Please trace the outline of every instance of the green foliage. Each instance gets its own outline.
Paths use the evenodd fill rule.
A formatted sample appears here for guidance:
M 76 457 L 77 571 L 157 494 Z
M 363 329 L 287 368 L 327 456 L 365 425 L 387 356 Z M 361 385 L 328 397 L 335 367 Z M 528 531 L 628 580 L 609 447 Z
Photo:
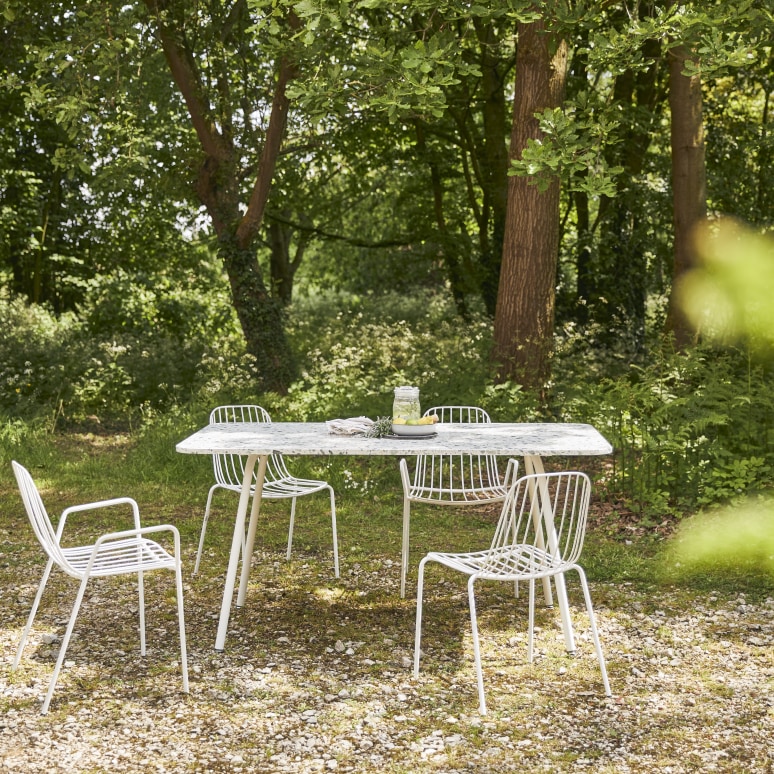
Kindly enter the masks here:
M 771 302 L 774 285 L 774 239 L 760 234 L 728 218 L 705 226 L 696 236 L 702 263 L 686 276 L 678 289 L 679 297 L 697 329 L 713 340 L 748 340 L 758 347 L 774 345 L 774 309 Z
M 449 298 L 430 295 L 414 297 L 411 301 L 411 315 L 403 314 L 409 300 L 396 295 L 388 294 L 365 301 L 352 299 L 350 308 L 325 319 L 306 315 L 301 308 L 295 309 L 291 324 L 291 333 L 296 350 L 307 352 L 301 379 L 292 386 L 283 412 L 300 419 L 328 419 L 336 416 L 383 415 L 390 413 L 394 387 L 403 384 L 418 384 L 423 406 L 453 402 L 477 402 L 492 374 L 487 358 L 491 333 L 489 321 L 482 314 L 467 323 L 457 316 Z
M 724 509 L 716 509 L 698 516 L 681 526 L 670 545 L 664 560 L 665 565 L 673 565 L 673 571 L 683 575 L 703 573 L 723 567 L 738 568 L 742 565 L 749 571 L 760 571 L 774 576 L 774 509 L 771 502 L 751 500 L 747 505 Z
M 40 413 L 54 414 L 60 402 L 68 398 L 69 392 L 68 368 L 82 361 L 82 353 L 75 340 L 74 331 L 78 324 L 70 314 L 57 319 L 42 306 L 29 306 L 20 299 L 8 300 L 0 297 L 0 327 L 4 331 L 0 341 L 0 407 L 12 416 L 30 417 Z
M 242 384 L 251 375 L 249 365 L 230 375 L 223 358 L 243 363 L 244 349 L 224 285 L 203 265 L 187 286 L 176 285 L 157 276 L 154 281 L 141 275 L 131 278 L 123 273 L 91 281 L 89 302 L 83 306 L 81 319 L 69 313 L 58 318 L 42 306 L 29 306 L 20 299 L 0 299 L 0 322 L 7 334 L 0 341 L 0 410 L 13 417 L 47 416 L 53 427 L 57 421 L 81 421 L 86 417 L 110 424 L 142 421 L 142 417 L 189 400 L 199 390 L 217 394 L 226 378 Z
M 594 111 L 588 104 L 588 94 L 583 92 L 576 96 L 576 103 L 568 102 L 561 107 L 547 108 L 536 114 L 542 136 L 540 139 L 528 139 L 520 159 L 512 159 L 509 175 L 528 176 L 541 192 L 546 190 L 558 176 L 570 191 L 583 191 L 590 195 L 614 196 L 616 192 L 615 178 L 623 172 L 623 167 L 609 165 L 604 154 L 606 145 L 621 141 L 614 134 L 618 124 L 609 111 Z
M 245 353 L 223 281 L 186 237 L 197 229 L 192 184 L 201 159 L 182 98 L 174 89 L 143 4 L 97 3 L 89 12 L 66 3 L 12 2 L 3 7 L 9 26 L 0 60 L 3 116 L 0 137 L 0 281 L 13 292 L 52 306 L 31 308 L 6 296 L 0 303 L 0 409 L 15 428 L 19 417 L 50 429 L 93 416 L 104 423 L 141 423 L 145 432 L 164 424 L 168 412 L 237 400 L 262 401 L 283 419 L 387 414 L 394 384 L 419 383 L 424 404 L 453 401 L 482 404 L 499 420 L 560 419 L 590 421 L 604 429 L 617 448 L 606 486 L 646 516 L 730 499 L 766 483 L 771 455 L 770 367 L 741 351 L 702 348 L 683 357 L 646 350 L 647 311 L 667 290 L 670 222 L 668 123 L 659 113 L 664 94 L 660 72 L 670 44 L 692 48 L 706 91 L 710 207 L 735 212 L 759 223 L 771 221 L 769 108 L 771 12 L 754 2 L 640 6 L 509 2 L 484 4 L 422 0 L 414 3 L 263 0 L 207 7 L 192 15 L 184 2 L 166 4 L 166 17 L 200 45 L 202 94 L 211 102 L 211 117 L 246 165 L 234 181 L 234 202 L 250 191 L 280 56 L 291 56 L 295 65 L 287 133 L 266 212 L 307 248 L 288 328 L 303 374 L 286 397 L 255 394 L 255 359 Z M 506 110 L 512 72 L 514 22 L 544 19 L 571 44 L 573 75 L 563 107 L 539 114 L 543 139 L 530 143 L 515 170 L 541 184 L 560 175 L 564 185 L 559 320 L 605 319 L 561 343 L 546 400 L 512 383 L 494 384 L 489 361 L 491 324 L 474 305 L 467 323 L 456 316 L 443 284 L 449 280 L 458 295 L 477 296 L 482 275 L 499 256 L 502 223 L 493 219 L 498 187 L 486 185 L 507 163 L 508 124 L 481 106 Z M 734 304 L 747 315 L 751 294 L 735 293 Z M 291 30 L 286 22 L 291 8 L 302 25 Z M 756 305 L 770 309 L 766 288 Z M 481 90 L 489 75 L 498 87 Z M 343 292 L 317 295 L 320 286 Z
M 483 405 L 496 421 L 580 421 L 595 424 L 614 446 L 614 458 L 604 463 L 602 492 L 640 514 L 645 521 L 735 499 L 771 485 L 774 436 L 774 398 L 770 391 L 771 363 L 744 350 L 701 347 L 687 354 L 661 355 L 656 361 L 629 362 L 624 351 L 603 350 L 583 333 L 567 333 L 558 347 L 547 403 L 514 383 L 494 384 L 490 362 L 491 324 L 479 311 L 467 323 L 456 315 L 451 298 L 432 294 L 367 296 L 324 294 L 297 300 L 289 314 L 289 334 L 303 371 L 286 396 L 256 393 L 253 364 L 236 334 L 236 324 L 218 315 L 226 288 L 216 285 L 207 302 L 178 290 L 151 289 L 139 279 L 124 278 L 120 292 L 97 293 L 83 323 L 67 316 L 59 319 L 41 309 L 17 301 L 0 303 L 0 319 L 7 334 L 0 342 L 0 403 L 8 439 L 17 438 L 30 419 L 36 432 L 48 432 L 94 415 L 106 426 L 132 424 L 163 459 L 163 467 L 176 465 L 173 438 L 182 422 L 188 429 L 203 424 L 212 406 L 232 402 L 260 402 L 279 420 L 323 420 L 337 417 L 390 415 L 394 386 L 409 383 L 419 385 L 422 407 L 451 402 Z M 125 318 L 105 314 L 103 307 L 112 297 Z M 379 471 L 370 468 L 353 474 L 355 480 L 379 478 Z
M 703 505 L 736 499 L 749 492 L 766 488 L 774 471 L 770 462 L 774 435 L 774 397 L 770 392 L 771 363 L 755 362 L 749 352 L 701 347 L 686 354 L 672 354 L 643 366 L 633 365 L 618 378 L 602 377 L 595 383 L 589 383 L 589 373 L 575 375 L 583 385 L 563 393 L 565 419 L 569 411 L 597 426 L 614 446 L 615 458 L 608 484 L 611 490 L 625 494 L 628 506 L 646 517 L 674 513 L 680 515 Z

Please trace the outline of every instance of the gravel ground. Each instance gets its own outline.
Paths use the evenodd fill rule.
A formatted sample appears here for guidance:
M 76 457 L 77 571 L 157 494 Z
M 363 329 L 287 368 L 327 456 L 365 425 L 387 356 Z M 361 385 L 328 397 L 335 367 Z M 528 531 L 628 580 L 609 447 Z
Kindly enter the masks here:
M 387 559 L 344 559 L 341 580 L 331 578 L 328 557 L 300 556 L 289 565 L 277 554 L 257 552 L 247 607 L 233 616 L 225 654 L 213 650 L 222 579 L 213 557 L 200 576 L 185 583 L 191 694 L 181 694 L 171 578 L 160 574 L 148 578 L 148 656 L 140 658 L 132 588 L 113 579 L 95 582 L 81 614 L 49 715 L 42 718 L 39 709 L 75 589 L 61 574 L 53 579 L 19 670 L 9 670 L 41 567 L 7 563 L 0 567 L 2 624 L 0 635 L 0 771 L 27 772 L 326 772 L 503 772 L 512 771 L 673 772 L 774 772 L 774 597 L 751 603 L 741 594 L 701 593 L 681 588 L 591 583 L 614 696 L 605 699 L 575 577 L 568 580 L 580 650 L 574 659 L 565 655 L 556 610 L 538 610 L 536 662 L 526 664 L 526 602 L 509 595 L 502 585 L 482 586 L 479 604 L 488 716 L 478 714 L 464 582 L 438 569 L 428 573 L 423 667 L 418 681 L 411 674 L 414 602 L 397 598 L 398 565 Z

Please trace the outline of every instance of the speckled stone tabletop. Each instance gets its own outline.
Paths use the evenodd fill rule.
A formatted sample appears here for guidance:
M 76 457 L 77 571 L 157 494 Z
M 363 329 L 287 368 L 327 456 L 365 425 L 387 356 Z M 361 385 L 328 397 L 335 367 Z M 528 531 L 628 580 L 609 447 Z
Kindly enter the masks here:
M 607 455 L 613 451 L 611 445 L 595 428 L 587 424 L 547 423 L 440 424 L 432 426 L 435 436 L 427 438 L 388 437 L 374 438 L 330 434 L 325 423 L 233 423 L 208 425 L 176 445 L 179 453 L 202 454 L 227 453 L 249 455 L 264 455 L 276 451 L 286 454 L 313 455 L 370 455 L 473 454 L 555 456 Z

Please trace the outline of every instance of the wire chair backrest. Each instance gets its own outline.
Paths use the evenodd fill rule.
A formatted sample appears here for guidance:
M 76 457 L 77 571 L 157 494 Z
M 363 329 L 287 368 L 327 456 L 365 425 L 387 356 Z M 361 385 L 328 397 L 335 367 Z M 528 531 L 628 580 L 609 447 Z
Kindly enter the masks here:
M 265 409 L 257 405 L 224 405 L 213 409 L 210 415 L 210 424 L 232 423 L 236 422 L 251 423 L 271 423 L 271 417 Z M 213 454 L 213 466 L 216 483 L 232 488 L 242 486 L 246 456 L 235 454 Z M 265 482 L 270 483 L 290 476 L 281 454 L 274 453 L 268 458 L 265 478 Z M 254 471 L 253 477 L 254 481 L 258 472 Z
M 27 469 L 15 461 L 12 461 L 12 466 L 23 502 L 32 527 L 39 542 L 47 555 L 66 572 L 72 575 L 73 571 L 70 567 L 60 547 L 59 542 L 36 485 Z
M 590 480 L 586 474 L 579 472 L 559 472 L 527 475 L 517 480 L 507 494 L 491 547 L 493 552 L 517 545 L 536 549 L 524 553 L 525 570 L 539 574 L 549 570 L 556 572 L 558 567 L 567 567 L 577 563 L 583 547 L 591 490 Z
M 498 468 L 496 456 L 480 454 L 448 454 L 444 455 L 417 455 L 413 481 L 413 491 L 421 492 L 422 498 L 446 502 L 482 501 L 492 490 L 501 489 L 501 494 L 492 496 L 502 500 L 502 484 Z M 440 423 L 490 424 L 491 420 L 487 412 L 479 407 L 471 406 L 436 406 L 426 410 L 424 416 L 437 415 Z
M 439 419 L 439 423 L 451 423 L 464 424 L 491 423 L 491 419 L 488 413 L 480 407 L 470 406 L 445 405 L 432 407 L 423 412 L 425 416 L 436 414 Z

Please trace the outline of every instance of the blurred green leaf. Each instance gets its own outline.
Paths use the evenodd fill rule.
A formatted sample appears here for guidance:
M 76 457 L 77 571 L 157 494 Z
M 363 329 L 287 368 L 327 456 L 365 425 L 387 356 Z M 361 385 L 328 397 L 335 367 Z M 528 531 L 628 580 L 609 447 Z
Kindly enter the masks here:
M 718 222 L 705 224 L 696 232 L 696 246 L 702 264 L 688 274 L 679 287 L 679 297 L 688 316 L 703 335 L 720 340 L 749 337 L 752 342 L 774 343 L 774 239 L 756 232 L 732 219 L 724 219 Z

